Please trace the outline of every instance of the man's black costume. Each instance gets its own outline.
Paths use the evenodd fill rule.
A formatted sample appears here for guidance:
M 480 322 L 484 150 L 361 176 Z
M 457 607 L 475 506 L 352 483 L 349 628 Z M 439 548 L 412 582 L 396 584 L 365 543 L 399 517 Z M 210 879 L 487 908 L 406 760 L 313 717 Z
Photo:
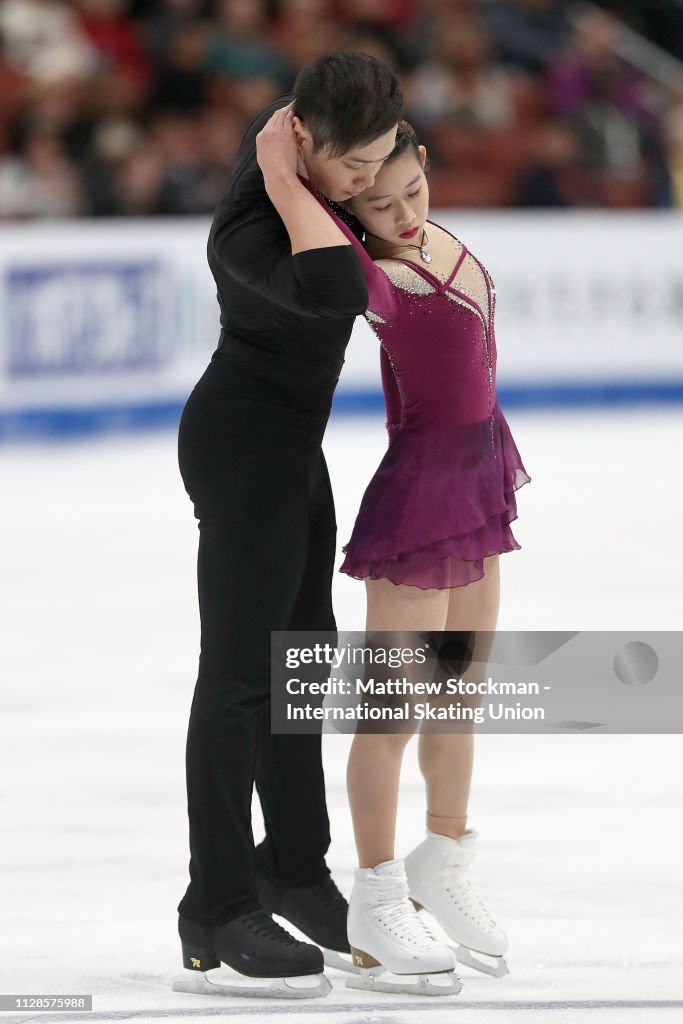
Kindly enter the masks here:
M 208 241 L 208 260 L 218 288 L 222 329 L 218 348 L 186 404 L 180 425 L 179 458 L 182 476 L 199 521 L 198 579 L 201 620 L 201 652 L 187 740 L 187 778 L 191 852 L 190 885 L 178 908 L 182 917 L 207 925 L 219 925 L 259 906 L 255 889 L 255 862 L 265 877 L 283 887 L 322 881 L 328 874 L 324 859 L 330 840 L 319 736 L 270 735 L 270 631 L 292 629 L 335 630 L 331 591 L 336 532 L 333 502 L 321 443 L 355 316 L 367 308 L 367 290 L 359 258 L 349 244 L 292 254 L 288 233 L 268 197 L 256 158 L 255 137 L 274 111 L 291 100 L 287 95 L 262 112 L 246 133 L 228 186 L 216 212 Z M 263 810 L 267 837 L 254 853 L 250 802 L 255 781 Z

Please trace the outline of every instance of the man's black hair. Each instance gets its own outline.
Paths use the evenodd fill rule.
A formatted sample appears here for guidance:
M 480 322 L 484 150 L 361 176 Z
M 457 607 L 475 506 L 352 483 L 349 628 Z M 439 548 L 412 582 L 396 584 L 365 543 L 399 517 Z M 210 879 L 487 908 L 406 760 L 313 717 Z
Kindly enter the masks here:
M 298 74 L 294 87 L 294 112 L 306 126 L 312 137 L 314 153 L 328 146 L 330 158 L 338 158 L 354 147 L 366 146 L 396 126 L 402 116 L 403 97 L 397 76 L 390 68 L 373 57 L 360 51 L 325 53 L 303 67 Z

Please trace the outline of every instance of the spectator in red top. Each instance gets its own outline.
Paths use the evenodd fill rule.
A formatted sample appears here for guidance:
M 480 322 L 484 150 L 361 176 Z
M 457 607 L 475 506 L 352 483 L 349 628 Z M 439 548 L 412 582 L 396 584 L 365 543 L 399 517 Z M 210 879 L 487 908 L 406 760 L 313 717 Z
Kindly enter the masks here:
M 30 93 L 30 81 L 26 75 L 6 62 L 2 35 L 0 33 L 0 153 L 6 152 L 8 142 L 8 127 L 23 107 Z
M 365 24 L 381 25 L 388 28 L 398 29 L 417 18 L 422 5 L 416 0 L 366 0 L 335 0 L 334 9 L 336 14 L 340 20 L 354 25 Z
M 144 51 L 140 31 L 137 24 L 127 15 L 128 0 L 77 0 L 82 28 L 98 52 L 103 65 L 115 66 L 123 75 L 141 85 L 146 84 L 151 72 L 150 62 Z

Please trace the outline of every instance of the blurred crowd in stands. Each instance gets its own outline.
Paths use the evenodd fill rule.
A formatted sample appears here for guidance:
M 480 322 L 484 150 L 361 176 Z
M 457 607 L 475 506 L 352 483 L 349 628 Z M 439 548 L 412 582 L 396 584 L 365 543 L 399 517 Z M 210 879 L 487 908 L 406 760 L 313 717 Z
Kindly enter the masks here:
M 0 218 L 210 214 L 224 188 L 242 134 L 255 115 L 270 101 L 290 89 L 301 65 L 326 50 L 361 49 L 394 66 L 401 78 L 408 116 L 428 150 L 433 205 L 475 208 L 534 207 L 683 208 L 683 68 L 683 0 L 629 0 L 591 4 L 544 0 L 0 0 Z M 655 69 L 624 60 L 620 50 L 625 26 L 642 37 Z

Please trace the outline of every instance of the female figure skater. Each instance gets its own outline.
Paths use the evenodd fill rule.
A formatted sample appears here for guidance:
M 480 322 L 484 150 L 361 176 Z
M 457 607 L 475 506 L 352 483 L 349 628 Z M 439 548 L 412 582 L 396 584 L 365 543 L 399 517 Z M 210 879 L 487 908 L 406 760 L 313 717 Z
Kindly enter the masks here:
M 365 493 L 341 570 L 367 583 L 367 632 L 476 631 L 471 666 L 459 677 L 478 679 L 489 654 L 490 634 L 496 627 L 499 599 L 498 554 L 518 547 L 509 526 L 516 516 L 514 491 L 529 480 L 495 396 L 495 294 L 490 274 L 464 244 L 427 218 L 429 198 L 424 169 L 426 154 L 408 123 L 400 122 L 395 147 L 370 186 L 343 204 L 365 228 L 367 253 L 349 226 L 326 207 L 361 257 L 370 301 L 365 315 L 379 339 L 390 445 Z M 394 846 L 400 767 L 410 733 L 356 734 L 348 766 L 348 789 L 359 861 L 348 914 L 348 937 L 360 975 L 346 983 L 353 987 L 445 994 L 460 990 L 451 950 L 435 938 L 416 910 L 424 906 L 458 945 L 456 958 L 491 974 L 504 975 L 507 940 L 478 898 L 466 874 L 475 851 L 477 833 L 466 826 L 473 755 L 472 733 L 425 733 L 419 735 L 419 763 L 426 782 L 427 838 L 403 860 L 395 858 Z M 411 986 L 381 980 L 382 971 L 418 976 Z M 324 200 L 302 176 L 300 184 Z M 286 131 L 281 138 L 283 157 L 287 152 Z M 483 954 L 491 960 L 476 960 L 471 952 Z
M 373 185 L 343 204 L 365 228 L 367 253 L 345 228 L 361 255 L 370 293 L 366 317 L 379 339 L 390 448 L 366 490 L 341 570 L 366 582 L 368 631 L 476 631 L 471 665 L 460 677 L 481 680 L 499 610 L 499 554 L 519 547 L 509 526 L 516 517 L 515 490 L 529 480 L 506 422 L 496 402 L 495 293 L 490 274 L 464 244 L 428 218 L 429 192 L 424 170 L 426 155 L 409 123 L 400 122 L 395 149 L 378 174 Z M 349 942 L 362 976 L 347 985 L 395 990 L 396 984 L 380 981 L 382 970 L 419 975 L 417 991 L 430 989 L 425 974 L 447 971 L 449 949 L 437 941 L 417 915 L 424 906 L 457 944 L 456 958 L 490 974 L 504 975 L 507 939 L 478 898 L 466 874 L 475 852 L 477 833 L 466 825 L 473 756 L 472 731 L 422 732 L 419 736 L 419 764 L 426 783 L 426 839 L 403 860 L 396 859 L 394 846 L 400 767 L 410 733 L 356 733 L 350 754 L 347 783 L 359 861 L 348 916 Z M 475 959 L 472 952 L 487 955 L 489 960 Z

